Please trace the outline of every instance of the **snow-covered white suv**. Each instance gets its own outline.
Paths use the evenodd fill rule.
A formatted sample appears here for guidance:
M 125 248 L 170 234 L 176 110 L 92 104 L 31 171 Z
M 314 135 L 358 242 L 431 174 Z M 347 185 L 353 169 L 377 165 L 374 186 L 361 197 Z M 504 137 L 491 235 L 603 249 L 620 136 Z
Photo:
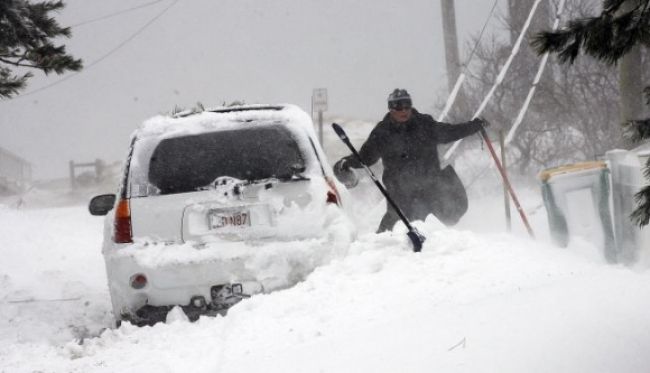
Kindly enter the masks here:
M 251 256 L 280 248 L 279 242 L 304 248 L 310 246 L 306 242 L 322 239 L 349 225 L 341 206 L 344 189 L 336 180 L 315 135 L 311 119 L 304 111 L 293 105 L 264 106 L 248 105 L 150 118 L 133 134 L 118 194 L 95 196 L 88 207 L 93 215 L 106 215 L 103 249 L 114 314 L 118 325 L 123 319 L 142 326 L 164 320 L 173 306 L 180 306 L 192 321 L 203 315 L 222 314 L 229 307 L 249 294 L 269 290 L 260 272 L 274 263 L 251 262 Z M 350 227 L 349 236 L 354 236 L 354 228 Z

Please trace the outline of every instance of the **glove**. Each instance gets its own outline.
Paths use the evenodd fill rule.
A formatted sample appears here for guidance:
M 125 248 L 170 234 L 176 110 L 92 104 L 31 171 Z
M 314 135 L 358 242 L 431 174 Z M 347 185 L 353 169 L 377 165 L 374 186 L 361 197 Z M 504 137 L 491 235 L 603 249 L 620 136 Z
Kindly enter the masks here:
M 477 123 L 481 125 L 484 129 L 490 126 L 491 125 L 490 122 L 483 118 L 476 118 L 472 120 L 472 123 Z
M 348 161 L 344 158 L 343 158 L 336 162 L 334 166 L 334 170 L 335 174 L 342 173 L 350 171 L 350 166 Z
M 351 168 L 348 161 L 344 158 L 335 163 L 333 169 L 334 173 L 337 179 L 344 184 L 347 188 L 351 188 L 355 187 L 358 183 L 358 178 L 355 172 Z

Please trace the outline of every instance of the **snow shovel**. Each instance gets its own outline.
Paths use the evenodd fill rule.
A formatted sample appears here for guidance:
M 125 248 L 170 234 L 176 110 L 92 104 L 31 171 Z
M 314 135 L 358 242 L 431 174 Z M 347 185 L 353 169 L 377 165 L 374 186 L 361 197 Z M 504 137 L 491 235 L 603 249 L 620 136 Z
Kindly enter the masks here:
M 408 229 L 407 235 L 413 246 L 413 252 L 420 252 L 423 244 L 426 239 L 426 237 L 420 234 L 410 223 L 402 211 L 390 196 L 384 187 L 367 165 L 365 165 L 361 159 L 359 154 L 351 143 L 344 130 L 337 123 L 332 123 L 332 127 L 340 139 L 344 142 L 364 168 L 388 202 L 394 209 L 397 213 L 399 217 Z

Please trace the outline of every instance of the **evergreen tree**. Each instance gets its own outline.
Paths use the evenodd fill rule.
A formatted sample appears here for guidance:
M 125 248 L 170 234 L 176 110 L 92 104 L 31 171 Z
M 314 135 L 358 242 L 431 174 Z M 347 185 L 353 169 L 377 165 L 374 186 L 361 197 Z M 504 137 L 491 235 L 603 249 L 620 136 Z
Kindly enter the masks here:
M 543 32 L 538 34 L 533 41 L 533 45 L 540 54 L 550 51 L 557 54 L 561 62 L 573 63 L 579 55 L 580 51 L 608 64 L 614 64 L 629 52 L 635 46 L 639 45 L 645 47 L 650 46 L 650 0 L 604 0 L 600 16 L 582 18 L 571 20 L 566 27 L 556 32 Z M 645 186 L 636 196 L 638 206 L 632 215 L 632 219 L 640 226 L 648 225 L 650 221 L 650 186 Z M 638 141 L 650 139 L 650 119 L 635 119 L 624 123 L 627 132 L 632 140 Z M 650 159 L 646 165 L 645 174 L 646 178 L 650 179 Z M 645 90 L 650 106 L 650 86 Z
M 58 37 L 70 37 L 71 33 L 69 28 L 60 26 L 55 19 L 50 16 L 50 12 L 57 11 L 65 6 L 63 1 L 54 1 L 30 2 L 26 0 L 0 0 L 0 98 L 9 98 L 25 88 L 28 79 L 33 76 L 31 72 L 22 72 L 26 69 L 40 69 L 46 74 L 53 72 L 61 74 L 67 71 L 79 71 L 82 67 L 82 61 L 74 58 L 66 53 L 65 46 L 61 45 L 57 46 L 52 42 Z M 11 69 L 18 68 L 21 72 L 17 74 Z

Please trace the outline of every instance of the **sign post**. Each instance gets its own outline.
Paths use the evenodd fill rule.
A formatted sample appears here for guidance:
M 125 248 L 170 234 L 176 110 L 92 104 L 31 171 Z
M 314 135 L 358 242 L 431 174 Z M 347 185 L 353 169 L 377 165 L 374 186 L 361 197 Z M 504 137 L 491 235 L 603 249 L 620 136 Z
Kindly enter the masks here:
M 312 116 L 314 112 L 318 112 L 318 132 L 319 140 L 322 147 L 323 143 L 323 112 L 328 110 L 328 103 L 327 88 L 314 88 L 312 95 Z

